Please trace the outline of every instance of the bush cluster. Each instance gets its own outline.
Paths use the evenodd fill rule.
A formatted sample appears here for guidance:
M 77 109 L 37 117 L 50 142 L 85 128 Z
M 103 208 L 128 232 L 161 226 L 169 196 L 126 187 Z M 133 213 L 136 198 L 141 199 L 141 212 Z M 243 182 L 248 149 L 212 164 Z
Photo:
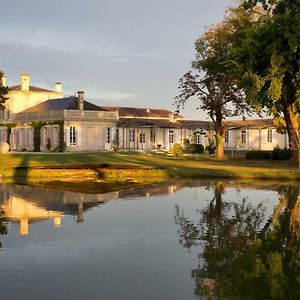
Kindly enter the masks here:
M 290 160 L 291 156 L 291 150 L 289 149 L 280 149 L 278 145 L 277 147 L 275 147 L 271 154 L 271 159 L 276 160 Z
M 270 152 L 268 151 L 254 150 L 256 151 L 250 151 L 246 152 L 246 159 L 252 160 L 259 159 L 270 159 L 271 157 Z
M 216 147 L 214 146 L 206 146 L 205 150 L 207 150 L 210 155 L 211 155 L 215 154 L 216 150 Z
M 180 144 L 175 143 L 175 145 L 174 143 L 171 149 L 170 152 L 174 157 L 179 157 L 183 156 L 183 152 Z
M 201 144 L 189 144 L 187 148 L 188 152 L 191 153 L 198 153 L 202 154 L 204 151 L 204 146 Z
M 279 146 L 278 146 L 274 148 L 272 152 L 268 151 L 260 151 L 262 150 L 256 151 L 248 151 L 246 154 L 246 159 L 263 159 L 282 160 L 289 160 L 291 157 L 291 151 L 288 149 L 280 149 Z

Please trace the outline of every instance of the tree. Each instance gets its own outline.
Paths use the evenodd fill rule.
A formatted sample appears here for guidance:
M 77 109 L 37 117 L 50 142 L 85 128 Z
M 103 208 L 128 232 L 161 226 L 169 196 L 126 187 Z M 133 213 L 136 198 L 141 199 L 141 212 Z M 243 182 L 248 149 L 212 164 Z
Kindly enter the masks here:
M 198 247 L 202 250 L 199 255 L 199 262 L 196 268 L 192 270 L 192 275 L 195 281 L 195 293 L 210 299 L 298 299 L 300 295 L 299 285 L 300 281 L 299 275 L 300 261 L 299 210 L 300 206 L 299 193 L 299 187 L 289 186 L 278 189 L 279 201 L 275 207 L 272 216 L 265 222 L 265 208 L 262 202 L 257 205 L 246 199 L 236 202 L 227 201 L 221 198 L 225 190 L 225 184 L 219 181 L 215 187 L 215 195 L 206 208 L 197 211 L 200 215 L 200 221 L 197 217 L 195 221 L 185 216 L 183 211 L 176 205 L 175 223 L 179 225 L 179 242 L 186 248 Z
M 231 28 L 226 21 L 218 25 L 213 26 L 195 42 L 196 55 L 195 59 L 192 63 L 192 68 L 196 74 L 193 74 L 192 71 L 187 72 L 179 81 L 180 94 L 175 99 L 175 103 L 178 111 L 191 97 L 196 96 L 200 103 L 198 108 L 207 112 L 213 123 L 215 134 L 218 158 L 223 158 L 224 154 L 223 145 L 223 140 L 225 132 L 223 122 L 224 118 L 244 114 L 247 106 L 243 92 L 239 87 L 237 81 L 230 70 L 226 65 L 227 56 L 226 47 Z
M 264 11 L 251 26 L 240 28 L 236 27 L 238 19 L 231 20 L 236 29 L 233 32 L 228 59 L 232 62 L 238 72 L 236 72 L 238 78 L 240 78 L 248 100 L 258 109 L 266 108 L 268 112 L 277 120 L 283 115 L 289 139 L 289 146 L 293 153 L 292 158 L 296 161 L 300 148 L 300 125 L 299 121 L 300 107 L 300 1 L 296 0 L 264 0 L 260 1 L 250 0 L 244 0 L 244 15 L 249 14 L 257 4 L 263 5 Z
M 8 98 L 6 96 L 8 92 L 8 88 L 7 87 L 2 85 L 2 78 L 4 75 L 4 74 L 1 70 L 0 72 L 0 110 L 4 110 L 5 106 L 4 107 L 5 102 Z

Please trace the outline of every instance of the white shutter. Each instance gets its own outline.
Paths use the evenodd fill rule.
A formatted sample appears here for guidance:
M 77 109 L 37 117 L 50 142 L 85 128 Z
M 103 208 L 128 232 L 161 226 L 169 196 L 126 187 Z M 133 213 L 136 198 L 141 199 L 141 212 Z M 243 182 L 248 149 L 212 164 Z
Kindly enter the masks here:
M 81 146 L 81 127 L 78 126 L 77 129 L 77 146 Z
M 70 146 L 70 126 L 67 126 L 66 131 L 67 129 L 66 140 L 66 145 L 69 146 Z
M 114 141 L 115 139 L 115 128 L 113 127 L 111 127 L 111 131 L 110 142 Z

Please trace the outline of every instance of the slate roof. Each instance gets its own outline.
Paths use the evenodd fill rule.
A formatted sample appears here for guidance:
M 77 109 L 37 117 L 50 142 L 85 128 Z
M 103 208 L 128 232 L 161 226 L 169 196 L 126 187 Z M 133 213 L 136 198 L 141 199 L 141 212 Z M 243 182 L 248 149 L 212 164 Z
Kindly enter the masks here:
M 211 121 L 207 121 L 189 120 L 179 120 L 178 123 L 181 123 L 183 128 L 192 129 L 192 130 L 200 128 L 204 129 L 208 129 L 212 127 L 212 125 L 213 125 Z
M 102 109 L 100 110 L 109 111 L 118 111 L 120 117 L 126 117 L 147 118 L 169 118 L 169 114 L 173 114 L 175 113 L 165 109 L 142 108 L 126 107 L 122 107 L 102 106 L 98 106 Z M 180 118 L 182 118 L 182 116 L 180 115 L 176 115 Z
M 167 128 L 179 128 L 194 129 L 201 128 L 206 129 L 208 126 L 210 122 L 202 121 L 192 121 L 178 120 L 175 122 L 171 122 L 168 120 L 158 119 L 126 118 L 120 118 L 120 120 L 118 123 L 118 127 L 146 127 Z
M 56 92 L 54 91 L 45 89 L 33 86 L 29 86 L 29 91 L 36 92 Z M 8 88 L 8 91 L 21 91 L 21 85 L 15 85 L 17 86 L 12 86 Z
M 274 126 L 273 120 L 271 119 L 254 119 L 252 120 L 232 120 L 224 121 L 225 128 L 226 127 L 243 127 L 254 128 L 267 127 Z
M 36 105 L 30 108 L 23 111 L 22 113 L 44 112 L 50 111 L 63 110 L 78 110 L 78 97 L 72 96 L 70 97 L 54 99 L 51 99 Z M 103 111 L 101 108 L 87 101 L 84 101 L 84 110 L 95 111 Z

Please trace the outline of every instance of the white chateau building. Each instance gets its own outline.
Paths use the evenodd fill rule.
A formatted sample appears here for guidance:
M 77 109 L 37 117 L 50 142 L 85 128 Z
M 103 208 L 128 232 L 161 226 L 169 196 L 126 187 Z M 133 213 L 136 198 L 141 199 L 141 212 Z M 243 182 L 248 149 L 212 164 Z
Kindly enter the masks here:
M 157 149 L 169 150 L 175 142 L 184 145 L 184 140 L 188 139 L 197 144 L 209 145 L 213 140 L 213 134 L 212 123 L 208 121 L 186 120 L 182 116 L 170 111 L 162 109 L 100 106 L 84 100 L 84 92 L 80 91 L 77 96 L 65 97 L 62 91 L 61 83 L 55 83 L 53 91 L 37 87 L 31 86 L 29 74 L 21 74 L 21 80 L 20 85 L 9 87 L 5 110 L 0 111 L 0 141 L 7 141 L 10 145 L 11 151 L 65 151 L 69 152 L 82 151 L 111 151 L 116 140 L 118 140 L 120 150 L 143 150 L 148 151 Z M 226 132 L 224 142 L 224 150 L 273 150 L 277 145 L 281 148 L 289 147 L 287 135 L 278 133 L 271 119 L 259 119 L 257 120 L 233 121 L 225 121 Z M 6 79 L 2 78 L 2 85 L 6 87 Z

